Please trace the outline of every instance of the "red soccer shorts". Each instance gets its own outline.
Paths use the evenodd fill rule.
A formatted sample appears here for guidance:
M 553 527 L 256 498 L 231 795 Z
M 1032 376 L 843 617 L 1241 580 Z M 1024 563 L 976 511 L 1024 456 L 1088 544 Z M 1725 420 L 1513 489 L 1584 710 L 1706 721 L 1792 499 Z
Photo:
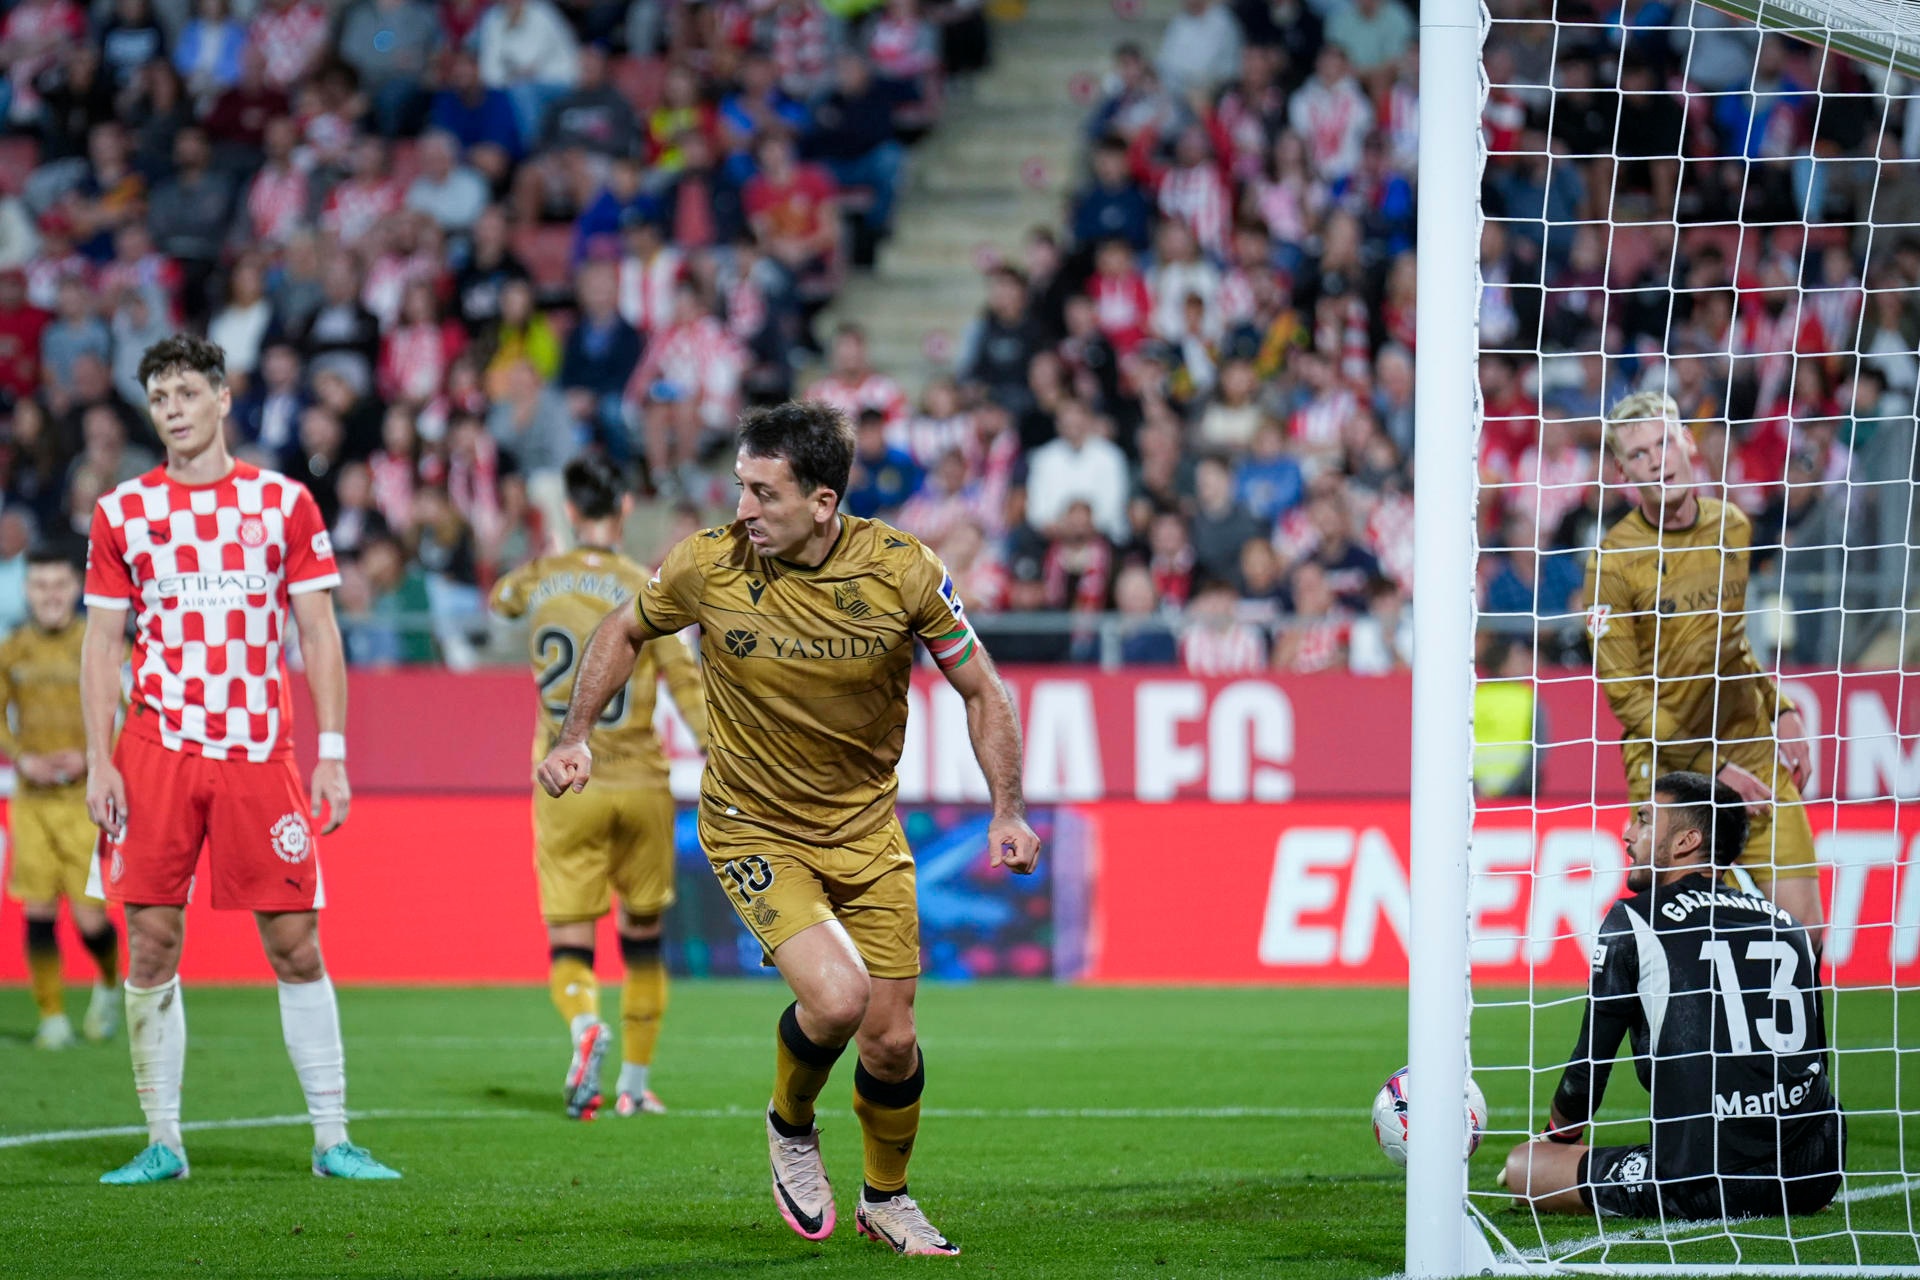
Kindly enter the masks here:
M 102 836 L 98 872 L 107 900 L 138 905 L 185 905 L 191 897 L 202 845 L 208 846 L 212 908 L 274 912 L 311 910 L 325 905 L 316 841 L 308 820 L 309 802 L 290 758 L 264 763 L 217 759 L 170 750 L 131 720 L 116 746 L 114 760 L 125 781 L 128 814 L 123 838 Z

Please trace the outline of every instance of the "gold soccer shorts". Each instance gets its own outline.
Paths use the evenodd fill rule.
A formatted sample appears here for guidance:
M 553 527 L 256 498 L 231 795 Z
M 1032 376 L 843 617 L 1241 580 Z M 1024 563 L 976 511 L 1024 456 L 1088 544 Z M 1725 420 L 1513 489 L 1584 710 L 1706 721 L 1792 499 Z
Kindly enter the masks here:
M 1813 836 L 1804 803 L 1785 765 L 1780 761 L 1770 727 L 1755 730 L 1752 739 L 1739 741 L 1721 751 L 1717 758 L 1734 762 L 1772 786 L 1775 801 L 1750 819 L 1748 839 L 1739 863 L 1764 887 L 1776 878 L 1793 878 L 1817 876 Z M 1621 742 L 1630 799 L 1637 804 L 1650 798 L 1654 778 L 1674 770 L 1715 774 L 1715 745 L 1693 742 L 1658 745 L 1637 740 Z
M 25 789 L 15 794 L 9 809 L 13 856 L 8 891 L 16 901 L 35 903 L 51 902 L 63 897 L 70 901 L 96 902 L 85 892 L 99 833 L 88 815 L 83 792 L 77 789 L 46 796 Z
M 870 835 L 838 848 L 815 846 L 725 814 L 703 801 L 700 811 L 700 839 L 706 855 L 737 913 L 770 958 L 785 941 L 816 924 L 837 919 L 848 933 L 873 978 L 911 979 L 920 973 L 920 946 L 914 861 L 903 829 L 896 817 Z
M 635 916 L 659 915 L 674 902 L 674 801 L 665 786 L 594 786 L 556 799 L 536 790 L 533 805 L 535 852 L 542 915 L 550 925 L 595 920 L 607 914 L 614 896 Z

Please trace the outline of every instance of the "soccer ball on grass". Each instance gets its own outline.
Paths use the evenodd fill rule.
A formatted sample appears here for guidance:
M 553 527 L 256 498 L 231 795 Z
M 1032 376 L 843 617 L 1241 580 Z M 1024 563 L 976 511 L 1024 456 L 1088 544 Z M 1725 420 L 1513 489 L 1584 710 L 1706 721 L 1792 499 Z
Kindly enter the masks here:
M 1403 1067 L 1391 1075 L 1375 1097 L 1372 1110 L 1373 1133 L 1382 1151 L 1394 1165 L 1405 1168 L 1408 1157 L 1408 1114 L 1407 1089 L 1408 1069 Z M 1487 1125 L 1488 1111 L 1485 1099 L 1477 1084 L 1469 1077 L 1466 1082 L 1464 1102 L 1468 1125 L 1465 1155 L 1471 1156 L 1477 1148 Z

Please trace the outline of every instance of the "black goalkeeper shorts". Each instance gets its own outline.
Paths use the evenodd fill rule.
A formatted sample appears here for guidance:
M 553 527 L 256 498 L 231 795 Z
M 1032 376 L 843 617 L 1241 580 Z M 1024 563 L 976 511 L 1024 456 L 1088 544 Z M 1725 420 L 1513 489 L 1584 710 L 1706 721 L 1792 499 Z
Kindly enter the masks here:
M 1834 1123 L 1791 1145 L 1784 1154 L 1786 1170 L 1771 1169 L 1684 1179 L 1655 1180 L 1650 1145 L 1594 1147 L 1581 1159 L 1578 1187 L 1584 1202 L 1601 1216 L 1675 1220 L 1696 1220 L 1812 1214 L 1828 1206 L 1839 1189 L 1844 1158 L 1844 1122 L 1837 1117 Z

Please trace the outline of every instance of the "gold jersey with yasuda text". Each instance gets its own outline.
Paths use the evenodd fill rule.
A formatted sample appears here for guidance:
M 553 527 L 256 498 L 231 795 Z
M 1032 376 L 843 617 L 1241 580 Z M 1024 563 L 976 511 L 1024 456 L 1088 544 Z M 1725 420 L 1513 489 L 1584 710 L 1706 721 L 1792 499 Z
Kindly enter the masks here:
M 0 749 L 8 758 L 86 750 L 79 684 L 84 622 L 76 618 L 58 631 L 46 631 L 29 621 L 0 641 Z M 66 786 L 75 790 L 84 786 L 84 775 Z
M 840 532 L 824 561 L 815 568 L 786 563 L 757 551 L 740 523 L 703 530 L 677 545 L 634 601 L 641 629 L 667 637 L 696 622 L 702 626 L 710 741 L 701 802 L 723 816 L 750 822 L 817 846 L 842 846 L 876 832 L 893 818 L 915 640 L 925 644 L 944 671 L 971 661 L 977 644 L 950 577 L 937 557 L 918 540 L 881 522 L 843 516 Z
M 529 619 L 529 651 L 538 697 L 538 720 L 532 753 L 536 763 L 550 750 L 565 719 L 578 669 L 593 631 L 608 613 L 628 605 L 648 577 L 645 569 L 620 554 L 600 548 L 583 547 L 537 559 L 504 576 L 492 590 L 491 608 L 503 617 Z M 589 736 L 595 785 L 667 784 L 669 765 L 653 725 L 658 680 L 665 678 L 671 696 L 697 739 L 704 742 L 706 731 L 700 672 L 685 644 L 672 634 L 642 648 L 628 684 L 616 691 Z
M 1790 708 L 1755 659 L 1744 627 L 1752 528 L 1743 511 L 1722 501 L 1701 497 L 1695 521 L 1684 529 L 1658 529 L 1636 508 L 1610 529 L 1589 563 L 1584 594 L 1597 676 L 1628 739 L 1658 742 L 1751 739 L 1767 735 L 1778 711 Z

